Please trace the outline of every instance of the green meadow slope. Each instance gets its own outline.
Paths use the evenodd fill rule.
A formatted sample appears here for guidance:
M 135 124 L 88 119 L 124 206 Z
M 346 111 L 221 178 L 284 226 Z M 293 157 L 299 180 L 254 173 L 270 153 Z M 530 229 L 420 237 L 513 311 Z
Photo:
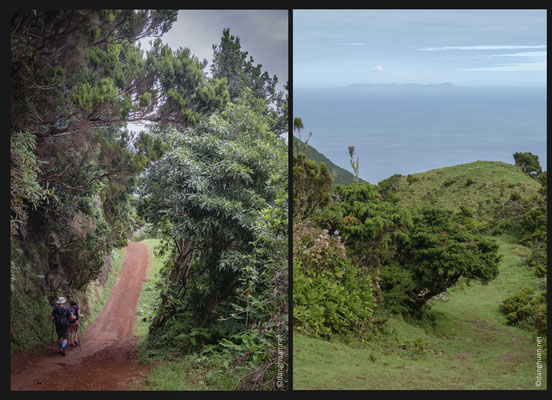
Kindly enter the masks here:
M 356 346 L 310 338 L 295 332 L 293 348 L 294 372 L 294 389 L 341 390 L 405 389 L 450 390 L 493 390 L 546 389 L 546 367 L 542 371 L 541 387 L 536 387 L 537 357 L 536 332 L 527 332 L 518 328 L 506 325 L 506 317 L 497 309 L 500 302 L 525 286 L 531 286 L 542 291 L 546 285 L 529 271 L 519 265 L 521 246 L 511 243 L 511 237 L 498 237 L 499 251 L 503 256 L 498 277 L 487 286 L 476 284 L 452 288 L 444 300 L 433 301 L 430 313 L 433 320 L 415 324 L 407 322 L 398 316 L 389 320 L 389 335 L 379 341 Z
M 546 389 L 546 366 L 541 372 L 541 386 L 537 386 L 537 332 L 529 332 L 506 324 L 506 318 L 499 310 L 500 302 L 525 287 L 531 287 L 538 293 L 546 290 L 546 283 L 522 264 L 522 257 L 529 249 L 517 243 L 517 237 L 510 235 L 491 236 L 498 243 L 501 257 L 498 277 L 487 285 L 461 283 L 450 289 L 441 299 L 432 300 L 428 318 L 418 322 L 406 321 L 401 316 L 391 317 L 387 325 L 387 333 L 375 341 L 351 344 L 313 339 L 297 332 L 293 333 L 294 390 L 314 389 L 355 390 L 386 389 L 419 389 L 448 390 L 479 389 Z M 523 198 L 530 198 L 537 193 L 540 184 L 513 165 L 500 162 L 478 162 L 442 168 L 408 176 L 396 177 L 386 183 L 399 203 L 409 207 L 419 207 L 427 204 L 457 210 L 462 206 L 470 208 L 478 221 L 487 222 L 515 192 Z
M 490 161 L 476 161 L 476 162 L 457 165 L 399 177 L 397 181 L 395 193 L 399 200 L 399 204 L 411 207 L 418 207 L 428 204 L 457 211 L 462 206 L 469 207 L 479 219 L 488 220 L 506 200 L 510 198 L 513 193 L 518 193 L 523 198 L 529 199 L 536 194 L 541 186 L 539 182 L 522 172 L 520 168 L 512 164 Z

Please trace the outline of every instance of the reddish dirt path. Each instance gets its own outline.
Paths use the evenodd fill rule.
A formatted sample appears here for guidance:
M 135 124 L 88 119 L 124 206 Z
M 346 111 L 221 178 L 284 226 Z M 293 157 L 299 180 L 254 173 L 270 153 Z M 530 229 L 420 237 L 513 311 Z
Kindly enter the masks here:
M 123 390 L 136 389 L 136 383 L 149 371 L 149 367 L 136 365 L 136 344 L 138 339 L 133 335 L 137 305 L 143 283 L 146 279 L 148 260 L 148 250 L 146 245 L 142 243 L 128 242 L 125 254 L 125 259 L 106 305 L 92 325 L 83 333 L 82 348 L 69 347 L 65 358 L 50 346 L 45 346 L 12 356 L 11 367 L 11 390 Z

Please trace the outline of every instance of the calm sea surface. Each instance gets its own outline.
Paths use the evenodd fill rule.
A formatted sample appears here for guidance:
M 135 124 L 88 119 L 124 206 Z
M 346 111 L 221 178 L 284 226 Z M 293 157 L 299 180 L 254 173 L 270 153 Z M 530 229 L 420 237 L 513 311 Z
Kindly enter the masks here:
M 403 175 L 480 160 L 489 161 L 501 161 L 513 164 L 513 152 L 531 152 L 538 155 L 542 167 L 546 170 L 546 89 L 521 88 L 401 87 L 395 87 L 353 87 L 334 89 L 294 89 L 293 99 L 294 109 L 293 116 L 302 118 L 306 133 L 313 132 L 309 143 L 339 166 L 352 171 L 349 161 L 348 146 L 353 145 L 360 160 L 360 177 L 373 184 L 396 173 Z

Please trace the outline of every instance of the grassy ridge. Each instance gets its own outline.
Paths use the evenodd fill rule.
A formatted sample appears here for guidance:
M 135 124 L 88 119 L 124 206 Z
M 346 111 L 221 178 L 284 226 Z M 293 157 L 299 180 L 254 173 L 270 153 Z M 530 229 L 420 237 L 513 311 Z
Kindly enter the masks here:
M 502 258 L 499 277 L 486 286 L 474 284 L 468 287 L 460 285 L 448 292 L 448 299 L 435 301 L 430 310 L 433 321 L 413 325 L 397 317 L 390 319 L 391 334 L 380 342 L 371 343 L 355 348 L 339 343 L 317 340 L 295 333 L 294 338 L 294 390 L 310 389 L 435 389 L 546 389 L 546 370 L 542 370 L 544 379 L 540 388 L 535 386 L 536 366 L 536 334 L 505 325 L 505 316 L 498 311 L 498 304 L 505 298 L 527 285 L 543 290 L 545 285 L 529 271 L 519 265 L 519 247 L 510 237 L 498 237 Z
M 408 176 L 401 176 L 398 180 L 396 195 L 399 199 L 399 204 L 411 207 L 418 207 L 427 204 L 431 204 L 438 207 L 458 210 L 461 205 L 469 207 L 478 218 L 488 219 L 494 212 L 497 206 L 504 203 L 515 192 L 519 193 L 522 198 L 529 198 L 536 194 L 541 184 L 522 172 L 520 168 L 514 165 L 502 162 L 482 161 L 431 170 L 423 173 L 411 174 L 410 183 Z

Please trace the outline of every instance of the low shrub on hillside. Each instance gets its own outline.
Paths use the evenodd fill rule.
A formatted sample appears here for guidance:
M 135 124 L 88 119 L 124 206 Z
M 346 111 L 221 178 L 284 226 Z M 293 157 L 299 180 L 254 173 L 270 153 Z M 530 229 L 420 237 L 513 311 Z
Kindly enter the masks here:
M 527 330 L 535 330 L 537 327 L 539 313 L 542 314 L 542 324 L 543 332 L 546 332 L 546 321 L 547 317 L 546 298 L 546 291 L 539 295 L 535 295 L 534 290 L 526 286 L 525 288 L 505 299 L 500 306 L 500 311 L 505 314 L 509 325 L 515 325 Z
M 399 189 L 400 184 L 400 180 L 402 176 L 401 174 L 395 174 L 390 177 L 386 179 L 379 182 L 377 186 L 377 189 L 380 195 L 386 198 L 391 194 L 396 193 Z M 411 178 L 407 178 L 409 185 L 413 182 Z
M 547 273 L 547 256 L 546 249 L 541 247 L 542 248 L 531 248 L 528 256 L 524 258 L 523 263 L 530 269 L 540 278 L 546 277 Z
M 452 178 L 448 178 L 443 182 L 442 186 L 445 188 L 450 186 L 456 182 L 456 180 Z
M 546 196 L 541 194 L 525 200 L 515 191 L 511 196 L 502 206 L 498 207 L 496 217 L 492 231 L 494 235 L 505 233 L 509 233 L 515 235 L 518 239 L 518 243 L 531 248 L 531 253 L 529 257 L 525 258 L 524 262 L 529 268 L 533 270 L 538 277 L 542 277 L 546 276 L 547 256 L 547 223 Z
M 414 176 L 410 174 L 408 175 L 407 176 L 407 181 L 409 186 L 416 182 L 419 182 L 420 180 L 419 178 Z
M 515 232 L 516 226 L 520 226 L 516 223 L 516 221 L 510 218 L 506 218 L 504 219 L 500 219 L 496 221 L 494 226 L 492 229 L 491 233 L 494 235 L 499 235 L 503 233 L 510 232 Z

